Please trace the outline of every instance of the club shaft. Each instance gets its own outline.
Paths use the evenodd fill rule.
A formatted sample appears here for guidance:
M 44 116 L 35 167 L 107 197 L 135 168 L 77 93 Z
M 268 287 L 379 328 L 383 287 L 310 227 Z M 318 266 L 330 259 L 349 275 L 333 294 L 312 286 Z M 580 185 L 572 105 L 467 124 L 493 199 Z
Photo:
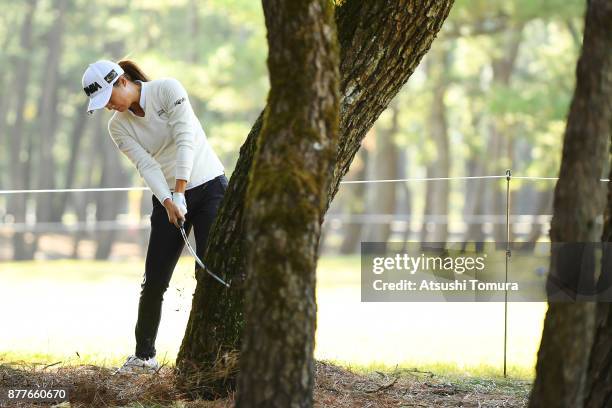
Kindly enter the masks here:
M 183 238 L 188 249 L 197 262 L 208 274 L 214 278 L 219 282 L 227 287 L 231 286 L 219 277 L 208 269 L 200 259 L 189 243 L 188 238 L 184 229 L 182 225 L 180 228 Z

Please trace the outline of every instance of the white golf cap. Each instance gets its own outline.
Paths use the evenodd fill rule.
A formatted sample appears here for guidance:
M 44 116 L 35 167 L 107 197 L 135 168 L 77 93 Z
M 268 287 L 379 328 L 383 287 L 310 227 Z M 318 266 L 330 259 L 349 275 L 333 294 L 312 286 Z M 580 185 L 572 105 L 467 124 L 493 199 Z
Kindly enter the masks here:
M 89 65 L 84 74 L 82 80 L 82 85 L 85 92 L 90 99 L 87 111 L 90 115 L 95 110 L 105 107 L 111 97 L 113 85 L 124 72 L 124 71 L 118 64 L 108 60 L 100 60 Z

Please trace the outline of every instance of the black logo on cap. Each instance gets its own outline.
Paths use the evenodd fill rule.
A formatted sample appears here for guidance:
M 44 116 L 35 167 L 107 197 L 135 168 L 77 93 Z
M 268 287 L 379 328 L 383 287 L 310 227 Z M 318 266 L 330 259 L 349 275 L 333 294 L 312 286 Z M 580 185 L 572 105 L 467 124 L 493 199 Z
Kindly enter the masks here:
M 117 76 L 118 75 L 114 69 L 110 71 L 104 78 L 107 82 L 108 83 L 110 84 Z
M 102 89 L 102 87 L 96 82 L 93 83 L 84 88 L 85 93 L 89 96 L 95 92 L 99 89 Z

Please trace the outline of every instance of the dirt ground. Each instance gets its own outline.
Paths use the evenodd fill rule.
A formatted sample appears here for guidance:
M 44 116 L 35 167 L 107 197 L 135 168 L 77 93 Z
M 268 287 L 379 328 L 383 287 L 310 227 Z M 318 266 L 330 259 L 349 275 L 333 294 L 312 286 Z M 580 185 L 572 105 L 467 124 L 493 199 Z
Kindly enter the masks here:
M 482 407 L 526 407 L 530 384 L 526 381 L 506 379 L 458 378 L 453 379 L 445 378 L 424 371 L 403 369 L 390 372 L 374 372 L 360 374 L 338 366 L 318 361 L 316 366 L 315 407 Z M 228 408 L 233 406 L 233 397 L 211 401 L 198 400 L 192 401 L 185 399 L 173 386 L 174 373 L 172 367 L 162 367 L 157 374 L 112 376 L 112 369 L 92 365 L 72 366 L 17 363 L 1 363 L 0 368 L 0 407 L 54 406 L 49 404 L 34 405 L 30 402 L 7 402 L 6 389 L 24 389 L 69 387 L 69 402 L 53 405 L 57 407 L 145 407 Z

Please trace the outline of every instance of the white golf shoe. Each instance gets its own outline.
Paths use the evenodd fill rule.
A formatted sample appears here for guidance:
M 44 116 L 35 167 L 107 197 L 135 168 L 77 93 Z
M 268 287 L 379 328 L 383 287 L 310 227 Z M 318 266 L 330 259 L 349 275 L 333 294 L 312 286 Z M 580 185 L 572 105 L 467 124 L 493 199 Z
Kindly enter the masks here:
M 130 355 L 127 359 L 123 366 L 117 370 L 114 374 L 129 374 L 150 373 L 154 373 L 158 371 L 159 365 L 154 356 L 144 360 L 135 356 L 136 355 Z

